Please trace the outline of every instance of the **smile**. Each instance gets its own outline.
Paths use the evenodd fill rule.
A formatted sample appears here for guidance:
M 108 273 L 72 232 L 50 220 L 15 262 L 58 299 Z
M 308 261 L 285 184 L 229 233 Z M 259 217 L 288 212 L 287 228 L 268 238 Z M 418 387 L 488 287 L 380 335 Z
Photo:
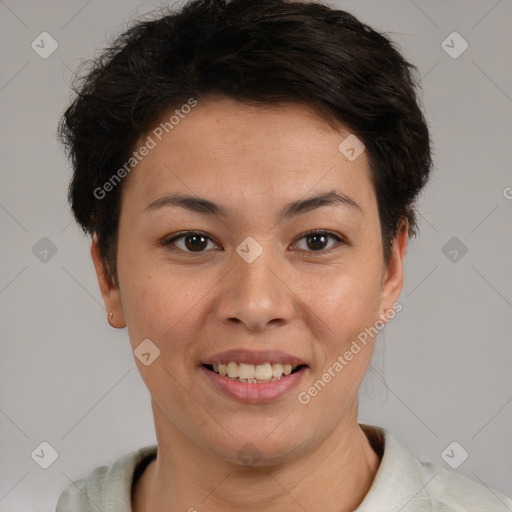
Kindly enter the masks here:
M 297 388 L 309 369 L 308 365 L 300 365 L 290 368 L 291 365 L 277 363 L 273 364 L 267 363 L 256 365 L 231 362 L 227 364 L 218 364 L 216 372 L 213 364 L 202 364 L 198 368 L 206 378 L 212 389 L 226 398 L 247 404 L 262 404 L 274 402 L 289 395 L 293 389 Z M 254 372 L 254 378 L 241 380 L 239 374 L 241 368 L 242 376 L 246 370 L 246 375 L 250 375 Z M 231 370 L 231 378 L 229 374 L 223 375 L 219 371 L 225 372 Z M 267 377 L 261 380 L 255 377 Z M 274 378 L 274 370 L 278 376 Z M 245 366 L 249 366 L 248 370 Z
M 232 380 L 244 383 L 258 383 L 273 382 L 298 371 L 303 365 L 298 365 L 275 363 L 265 363 L 256 365 L 232 361 L 226 364 L 221 364 L 203 365 L 204 367 L 217 374 Z

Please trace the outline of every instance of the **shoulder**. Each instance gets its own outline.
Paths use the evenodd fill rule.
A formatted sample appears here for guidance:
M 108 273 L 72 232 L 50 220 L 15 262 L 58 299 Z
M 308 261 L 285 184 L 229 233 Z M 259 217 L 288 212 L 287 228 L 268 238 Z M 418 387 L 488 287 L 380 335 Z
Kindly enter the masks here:
M 433 510 L 441 512 L 466 512 L 495 511 L 512 512 L 512 500 L 502 493 L 477 482 L 461 474 L 430 462 L 421 462 L 420 476 L 424 486 L 424 496 L 431 504 Z
M 408 512 L 512 512 L 512 500 L 500 492 L 479 483 L 461 474 L 430 462 L 420 462 L 388 429 L 367 425 L 360 425 L 376 450 L 382 453 L 381 462 L 372 486 L 356 512 L 393 512 L 400 510 Z
M 113 511 L 120 512 L 131 512 L 131 490 L 134 479 L 156 455 L 158 445 L 151 445 L 125 454 L 120 457 L 110 466 L 103 465 L 95 468 L 86 476 L 69 484 L 60 495 L 57 503 L 56 512 L 96 512 L 100 510 L 107 512 Z
M 60 495 L 57 504 L 56 512 L 70 512 L 75 509 L 78 512 L 87 512 L 92 511 L 94 507 L 99 505 L 102 501 L 102 496 L 104 487 L 105 477 L 109 470 L 109 466 L 102 466 L 96 468 L 86 476 L 69 484 Z

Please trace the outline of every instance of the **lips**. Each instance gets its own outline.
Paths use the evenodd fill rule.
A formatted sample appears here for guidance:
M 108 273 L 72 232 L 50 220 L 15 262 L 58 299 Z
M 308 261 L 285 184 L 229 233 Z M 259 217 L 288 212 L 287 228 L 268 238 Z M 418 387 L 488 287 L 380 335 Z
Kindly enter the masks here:
M 207 358 L 199 366 L 200 371 L 207 379 L 222 395 L 246 404 L 262 404 L 276 401 L 288 395 L 293 389 L 297 387 L 309 370 L 308 365 L 301 359 L 296 356 L 277 350 L 254 351 L 243 349 L 235 349 L 216 354 Z
M 225 397 L 246 404 L 262 404 L 274 402 L 289 396 L 293 389 L 297 388 L 309 370 L 307 366 L 299 366 L 297 371 L 288 375 L 283 375 L 281 378 L 269 381 L 257 383 L 246 383 L 231 379 L 226 376 L 220 375 L 209 369 L 204 364 L 199 367 L 200 372 L 207 380 L 215 390 Z
M 257 365 L 261 365 L 267 363 L 273 364 L 277 363 L 285 365 L 286 364 L 290 364 L 294 367 L 299 366 L 308 366 L 302 359 L 279 350 L 254 351 L 243 349 L 235 349 L 219 353 L 205 359 L 201 364 L 211 366 L 221 364 L 226 364 L 233 362 Z

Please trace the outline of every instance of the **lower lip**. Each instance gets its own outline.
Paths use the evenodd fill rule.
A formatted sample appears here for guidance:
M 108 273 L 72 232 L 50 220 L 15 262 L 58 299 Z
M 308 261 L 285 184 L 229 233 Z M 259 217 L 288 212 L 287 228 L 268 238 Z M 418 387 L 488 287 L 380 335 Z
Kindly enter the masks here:
M 216 388 L 231 398 L 244 403 L 252 404 L 269 403 L 277 400 L 283 397 L 293 389 L 298 386 L 308 367 L 302 367 L 299 371 L 271 382 L 263 383 L 245 383 L 233 380 L 212 371 L 200 365 L 201 372 L 210 380 Z

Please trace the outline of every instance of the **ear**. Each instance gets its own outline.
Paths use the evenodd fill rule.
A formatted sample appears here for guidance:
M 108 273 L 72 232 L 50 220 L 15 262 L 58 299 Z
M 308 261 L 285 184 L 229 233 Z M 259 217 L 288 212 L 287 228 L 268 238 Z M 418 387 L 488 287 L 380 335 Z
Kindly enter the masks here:
M 91 247 L 91 253 L 97 276 L 99 286 L 107 312 L 107 318 L 110 325 L 115 328 L 122 328 L 126 327 L 126 323 L 122 306 L 119 288 L 115 285 L 112 278 L 108 273 L 106 269 L 102 258 L 101 258 L 97 235 L 94 234 Z
M 403 286 L 403 264 L 408 241 L 408 229 L 409 225 L 407 220 L 404 220 L 401 225 L 393 241 L 390 258 L 384 270 L 381 288 L 380 315 L 381 318 L 388 318 L 390 311 L 395 309 L 394 306 L 398 300 Z

